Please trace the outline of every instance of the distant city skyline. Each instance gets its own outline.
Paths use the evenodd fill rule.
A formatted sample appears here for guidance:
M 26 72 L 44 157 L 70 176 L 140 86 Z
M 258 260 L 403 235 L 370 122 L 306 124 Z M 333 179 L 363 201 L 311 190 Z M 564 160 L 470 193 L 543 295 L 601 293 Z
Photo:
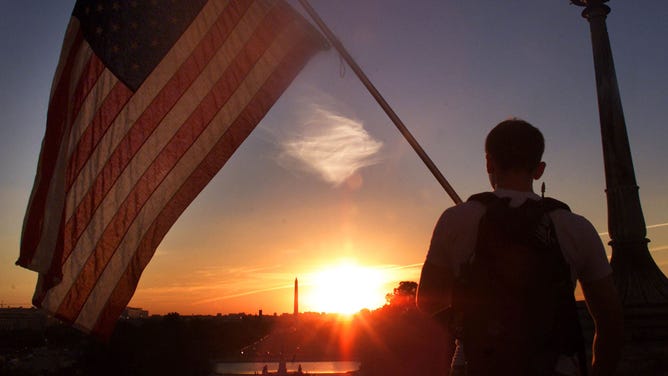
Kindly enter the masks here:
M 239 312 L 292 313 L 294 278 L 299 278 L 299 310 L 317 312 L 380 306 L 400 280 L 417 281 L 434 225 L 441 212 L 453 203 L 344 63 L 332 49 L 312 59 L 244 144 L 171 229 L 150 263 L 130 304 L 154 313 L 209 314 Z M 539 127 L 546 136 L 546 176 L 547 195 L 556 197 L 592 221 L 604 243 L 608 242 L 602 156 L 589 28 L 579 9 L 567 1 L 537 2 L 528 0 L 463 2 L 449 0 L 408 2 L 396 0 L 332 1 L 315 0 L 311 2 L 373 81 L 462 198 L 490 187 L 485 173 L 482 146 L 487 131 L 499 121 L 515 115 Z M 29 306 L 37 275 L 16 266 L 21 228 L 45 127 L 46 103 L 73 0 L 41 1 L 8 2 L 3 13 L 0 110 L 0 206 L 0 301 L 6 306 Z M 668 2 L 636 3 L 611 0 L 608 25 L 652 256 L 665 274 L 668 270 L 668 154 L 667 141 L 668 53 L 663 47 L 668 30 Z

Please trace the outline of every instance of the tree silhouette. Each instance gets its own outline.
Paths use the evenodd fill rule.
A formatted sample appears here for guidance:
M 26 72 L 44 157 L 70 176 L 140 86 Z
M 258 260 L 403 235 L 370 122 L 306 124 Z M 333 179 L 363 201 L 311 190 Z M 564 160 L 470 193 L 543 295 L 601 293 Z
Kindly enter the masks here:
M 386 295 L 386 301 L 391 307 L 402 308 L 406 309 L 415 307 L 415 301 L 418 284 L 412 281 L 401 281 L 398 286 L 399 287 L 394 288 L 393 292 Z
M 383 307 L 371 313 L 365 320 L 366 337 L 362 336 L 359 344 L 362 374 L 373 376 L 437 375 L 443 375 L 447 374 L 451 350 L 450 339 L 444 328 L 429 316 L 418 310 L 415 301 L 418 283 L 410 281 L 401 281 L 396 288 L 385 296 L 387 304 Z

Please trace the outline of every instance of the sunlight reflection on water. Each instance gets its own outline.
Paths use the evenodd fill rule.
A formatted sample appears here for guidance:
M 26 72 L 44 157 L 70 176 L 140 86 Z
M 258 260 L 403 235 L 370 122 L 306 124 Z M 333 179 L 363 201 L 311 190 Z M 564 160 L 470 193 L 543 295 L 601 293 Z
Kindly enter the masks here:
M 301 364 L 303 373 L 320 374 L 327 374 L 342 373 L 359 370 L 360 365 L 360 361 L 320 361 L 316 362 L 286 362 L 288 372 L 296 372 Z M 261 374 L 263 366 L 267 365 L 269 372 L 275 373 L 278 368 L 278 362 L 220 362 L 215 364 L 214 372 L 217 374 Z

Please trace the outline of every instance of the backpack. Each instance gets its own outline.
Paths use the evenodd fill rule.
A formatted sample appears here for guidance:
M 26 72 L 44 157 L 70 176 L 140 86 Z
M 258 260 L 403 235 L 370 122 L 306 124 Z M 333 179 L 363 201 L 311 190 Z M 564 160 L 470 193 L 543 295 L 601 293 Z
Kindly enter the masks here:
M 509 206 L 510 198 L 500 198 L 491 192 L 473 195 L 469 200 L 482 202 L 487 208 L 480 221 L 475 251 L 469 262 L 463 265 L 453 293 L 454 332 L 464 343 L 468 375 L 552 375 L 559 355 L 578 355 L 582 374 L 587 374 L 584 358 L 584 343 L 573 292 L 570 269 L 561 252 L 552 222 L 547 214 L 554 209 L 569 210 L 568 206 L 554 199 L 528 200 L 516 209 Z

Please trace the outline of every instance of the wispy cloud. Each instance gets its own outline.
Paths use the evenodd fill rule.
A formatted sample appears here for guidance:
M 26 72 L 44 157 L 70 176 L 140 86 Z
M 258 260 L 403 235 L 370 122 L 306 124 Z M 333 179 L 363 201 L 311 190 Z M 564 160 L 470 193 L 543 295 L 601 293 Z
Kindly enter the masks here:
M 192 304 L 203 303 L 235 297 L 249 295 L 265 291 L 277 290 L 289 285 L 284 281 L 291 281 L 295 274 L 276 271 L 281 269 L 281 264 L 271 266 L 247 266 L 232 268 L 226 268 L 218 266 L 204 267 L 191 272 L 191 276 L 196 277 L 186 280 L 177 280 L 169 284 L 142 288 L 142 292 L 149 293 L 154 296 L 191 295 L 194 299 L 198 297 L 214 295 L 218 298 L 196 301 Z
M 647 229 L 651 229 L 655 228 L 664 227 L 668 226 L 668 222 L 664 223 L 663 223 L 652 225 L 647 226 Z
M 664 245 L 664 246 L 653 247 L 648 250 L 652 253 L 664 251 L 668 251 L 668 245 Z
M 401 265 L 394 265 L 387 267 L 392 270 L 412 269 L 421 269 L 423 265 L 423 263 L 413 263 L 415 264 Z
M 292 284 L 282 284 L 284 285 L 279 285 L 260 289 L 246 290 L 234 293 L 228 294 L 222 296 L 205 299 L 194 302 L 193 301 L 193 305 L 197 305 L 209 303 L 228 299 L 245 296 L 252 295 L 264 292 L 286 289 L 291 289 L 295 286 Z
M 296 167 L 316 174 L 325 181 L 337 186 L 344 182 L 362 167 L 373 165 L 379 161 L 378 153 L 382 146 L 382 142 L 376 140 L 369 135 L 360 121 L 336 113 L 319 105 L 311 104 L 309 113 L 304 118 L 303 129 L 300 134 L 282 142 L 281 164 L 288 168 Z
M 646 226 L 646 229 L 653 229 L 657 228 L 666 227 L 668 226 L 668 222 L 664 223 L 662 223 L 651 225 Z M 609 232 L 601 232 L 597 234 L 600 236 L 609 236 Z

